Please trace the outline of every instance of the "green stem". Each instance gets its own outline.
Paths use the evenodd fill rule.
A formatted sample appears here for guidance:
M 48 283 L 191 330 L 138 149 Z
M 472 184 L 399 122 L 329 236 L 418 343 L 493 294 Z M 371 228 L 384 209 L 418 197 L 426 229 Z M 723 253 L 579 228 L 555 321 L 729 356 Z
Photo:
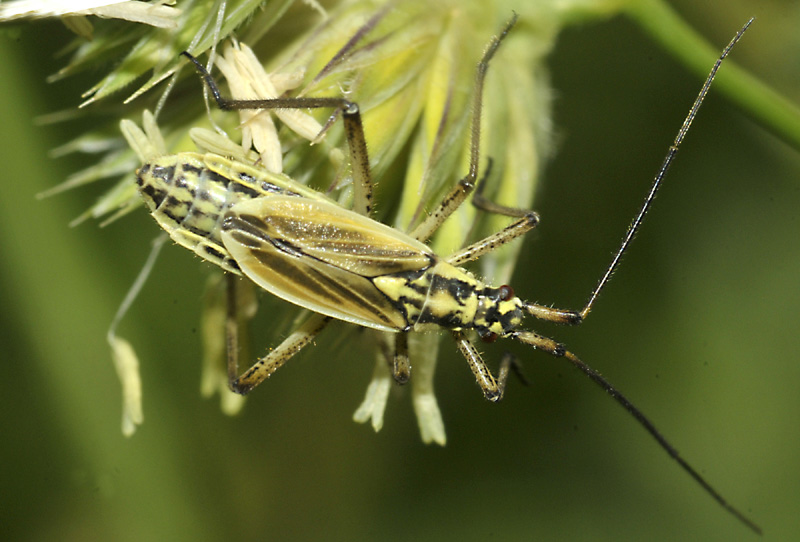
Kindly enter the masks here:
M 761 125 L 794 147 L 800 150 L 800 108 L 747 72 L 728 60 L 715 81 L 714 90 L 724 94 Z M 695 73 L 704 78 L 721 51 L 723 45 L 712 46 L 696 32 L 668 5 L 662 0 L 641 0 L 629 3 L 625 12 L 631 17 L 658 43 Z M 732 37 L 735 29 L 731 29 Z

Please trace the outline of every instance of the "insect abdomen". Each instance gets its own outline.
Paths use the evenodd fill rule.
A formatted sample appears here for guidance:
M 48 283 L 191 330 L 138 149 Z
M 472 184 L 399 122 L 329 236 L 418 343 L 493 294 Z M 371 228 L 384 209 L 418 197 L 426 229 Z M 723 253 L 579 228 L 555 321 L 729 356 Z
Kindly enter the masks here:
M 274 194 L 299 195 L 307 190 L 302 187 L 295 187 L 282 177 L 210 154 L 186 153 L 159 157 L 143 165 L 137 172 L 137 183 L 141 194 L 154 218 L 174 241 L 227 271 L 240 274 L 239 266 L 224 247 L 221 238 L 221 225 L 226 211 L 238 202 Z
M 137 185 L 153 217 L 175 242 L 193 251 L 201 257 L 231 272 L 240 273 L 239 269 L 222 244 L 220 236 L 220 226 L 225 210 L 239 198 L 232 198 L 229 188 L 231 180 L 210 170 L 200 155 L 186 153 L 160 157 L 142 166 L 137 172 Z

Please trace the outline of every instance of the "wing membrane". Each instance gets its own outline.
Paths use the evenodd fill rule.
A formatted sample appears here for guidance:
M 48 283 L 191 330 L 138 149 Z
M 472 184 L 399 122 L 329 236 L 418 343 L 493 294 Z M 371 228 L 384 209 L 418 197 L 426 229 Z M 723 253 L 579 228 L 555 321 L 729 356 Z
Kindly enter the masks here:
M 223 243 L 246 275 L 264 289 L 288 301 L 317 312 L 372 328 L 393 332 L 404 328 L 409 324 L 401 309 L 374 287 L 371 278 L 394 273 L 422 271 L 437 259 L 427 246 L 394 229 L 328 202 L 288 196 L 271 196 L 242 202 L 232 207 L 223 225 Z

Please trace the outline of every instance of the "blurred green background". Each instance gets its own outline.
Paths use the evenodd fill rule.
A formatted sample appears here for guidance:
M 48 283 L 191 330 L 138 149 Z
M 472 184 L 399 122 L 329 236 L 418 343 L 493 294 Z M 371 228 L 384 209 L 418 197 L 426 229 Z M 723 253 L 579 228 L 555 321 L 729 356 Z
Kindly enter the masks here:
M 406 389 L 395 390 L 381 434 L 350 421 L 372 372 L 372 358 L 354 332 L 337 341 L 333 329 L 251 396 L 242 415 L 230 419 L 199 395 L 199 308 L 207 268 L 186 251 L 168 247 L 120 331 L 138 350 L 144 382 L 145 423 L 131 440 L 119 433 L 120 391 L 105 339 L 108 323 L 145 259 L 156 229 L 143 210 L 101 230 L 89 222 L 71 230 L 66 224 L 97 198 L 102 187 L 91 187 L 39 202 L 33 197 L 87 163 L 74 158 L 51 160 L 46 153 L 78 132 L 75 124 L 37 126 L 35 116 L 74 106 L 80 93 L 101 76 L 46 85 L 43 78 L 63 65 L 52 55 L 68 36 L 56 22 L 5 32 L 0 40 L 0 117 L 3 121 L 0 278 L 2 378 L 0 529 L 5 540 L 75 540 L 358 539 L 733 540 L 752 536 L 685 475 L 629 416 L 581 375 L 553 358 L 508 343 L 483 348 L 493 361 L 508 347 L 521 356 L 531 387 L 512 382 L 501 405 L 485 402 L 463 360 L 445 341 L 436 383 L 448 435 L 446 448 L 421 444 Z M 743 116 L 713 90 L 644 228 L 589 320 L 576 330 L 538 325 L 537 330 L 561 340 L 619 387 L 729 500 L 757 521 L 771 540 L 800 539 L 800 325 L 800 155 Z M 700 85 L 625 18 L 566 30 L 552 58 L 557 152 L 535 203 L 544 223 L 529 239 L 514 284 L 520 296 L 563 307 L 580 307 L 604 269 Z M 733 59 L 800 104 L 800 12 L 795 2 L 696 3 L 675 1 L 682 16 L 720 48 L 751 14 L 759 18 L 733 54 Z

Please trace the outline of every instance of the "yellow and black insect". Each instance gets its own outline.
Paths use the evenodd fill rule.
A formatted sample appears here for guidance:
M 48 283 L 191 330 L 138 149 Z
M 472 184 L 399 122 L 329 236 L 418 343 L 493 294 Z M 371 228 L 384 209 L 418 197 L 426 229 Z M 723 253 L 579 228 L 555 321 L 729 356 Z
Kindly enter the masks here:
M 391 334 L 395 345 L 389 361 L 395 380 L 403 384 L 411 377 L 406 334 L 429 329 L 449 330 L 487 399 L 497 401 L 502 397 L 511 362 L 506 356 L 497 377 L 489 370 L 467 334 L 474 332 L 485 342 L 509 337 L 567 360 L 588 376 L 619 402 L 714 499 L 755 532 L 760 528 L 733 507 L 689 465 L 636 407 L 604 378 L 558 342 L 521 327 L 526 316 L 564 324 L 580 324 L 588 314 L 637 231 L 724 58 L 749 26 L 749 21 L 730 42 L 713 67 L 656 176 L 643 205 L 610 265 L 582 310 L 561 310 L 523 301 L 507 286 L 491 287 L 460 266 L 510 242 L 535 227 L 540 219 L 535 212 L 501 206 L 486 200 L 480 193 L 485 178 L 478 182 L 483 81 L 491 58 L 515 22 L 516 16 L 489 43 L 477 68 L 474 94 L 469 171 L 447 195 L 437 209 L 409 234 L 370 219 L 372 188 L 366 143 L 358 105 L 341 98 L 283 98 L 263 100 L 233 100 L 222 96 L 212 77 L 193 56 L 183 53 L 196 66 L 221 109 L 332 108 L 343 117 L 355 187 L 354 207 L 349 211 L 324 195 L 285 176 L 213 154 L 184 153 L 156 158 L 143 165 L 136 174 L 140 192 L 156 221 L 176 242 L 232 274 L 243 275 L 272 294 L 316 313 L 279 345 L 238 376 L 235 310 L 231 308 L 228 329 L 228 370 L 231 389 L 243 395 L 262 382 L 311 341 L 332 318 Z M 477 186 L 472 203 L 486 211 L 516 218 L 507 228 L 444 258 L 436 254 L 424 243 Z

